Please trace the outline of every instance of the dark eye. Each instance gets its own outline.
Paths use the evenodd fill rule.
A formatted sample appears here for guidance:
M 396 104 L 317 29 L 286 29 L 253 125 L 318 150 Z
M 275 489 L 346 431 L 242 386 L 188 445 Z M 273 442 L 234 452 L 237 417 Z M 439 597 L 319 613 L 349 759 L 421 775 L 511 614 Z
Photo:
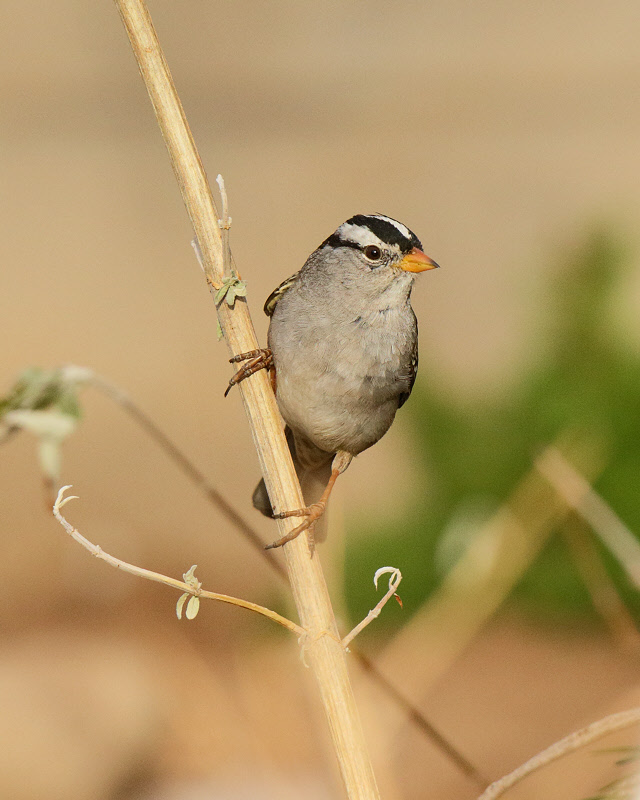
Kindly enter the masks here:
M 379 261 L 382 255 L 380 248 L 374 245 L 369 245 L 364 249 L 364 253 L 367 258 L 372 261 Z

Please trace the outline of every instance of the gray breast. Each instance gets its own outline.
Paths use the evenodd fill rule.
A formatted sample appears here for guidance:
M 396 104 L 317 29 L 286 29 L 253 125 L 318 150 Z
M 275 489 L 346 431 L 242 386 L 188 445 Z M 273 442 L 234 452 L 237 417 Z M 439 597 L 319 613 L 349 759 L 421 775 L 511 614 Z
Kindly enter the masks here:
M 409 303 L 411 281 L 407 280 L 371 297 L 347 288 L 340 304 L 322 297 L 321 286 L 293 286 L 279 302 L 272 318 L 269 334 L 269 345 L 273 351 L 277 377 L 277 396 L 282 415 L 289 425 L 302 433 L 317 446 L 328 452 L 344 449 L 355 454 L 374 444 L 390 426 L 402 397 L 410 391 L 413 380 L 412 362 L 417 334 L 415 319 Z

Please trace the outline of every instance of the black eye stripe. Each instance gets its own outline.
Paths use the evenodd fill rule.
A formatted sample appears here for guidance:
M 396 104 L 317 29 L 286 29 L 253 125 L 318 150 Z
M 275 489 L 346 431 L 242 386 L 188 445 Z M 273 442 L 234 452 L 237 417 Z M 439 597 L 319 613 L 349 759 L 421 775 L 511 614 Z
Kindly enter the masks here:
M 374 245 L 366 245 L 358 244 L 349 240 L 343 239 L 336 233 L 324 241 L 320 247 L 328 246 L 334 248 L 346 247 L 354 249 L 364 254 L 367 259 L 370 263 L 371 268 L 380 267 L 384 262 L 382 258 L 383 252 L 380 248 Z M 379 251 L 379 255 L 373 258 L 365 252 L 372 247 Z
M 329 246 L 334 248 L 341 247 L 349 247 L 361 251 L 363 246 L 351 241 L 340 237 L 337 233 L 334 233 L 324 241 L 320 246 L 321 247 Z

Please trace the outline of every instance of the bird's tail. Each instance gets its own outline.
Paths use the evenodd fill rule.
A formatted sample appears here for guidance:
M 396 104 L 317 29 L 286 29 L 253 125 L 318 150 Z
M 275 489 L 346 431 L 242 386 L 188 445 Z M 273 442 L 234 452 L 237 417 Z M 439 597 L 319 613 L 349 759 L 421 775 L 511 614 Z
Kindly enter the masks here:
M 326 461 L 312 469 L 301 464 L 296 451 L 296 447 L 293 434 L 290 428 L 286 426 L 285 433 L 294 464 L 301 486 L 304 499 L 307 506 L 319 501 L 331 475 L 332 456 L 328 455 Z M 272 518 L 274 513 L 263 478 L 258 484 L 252 495 L 253 506 L 265 516 Z M 314 539 L 319 542 L 324 541 L 327 533 L 327 517 L 326 512 L 315 524 Z

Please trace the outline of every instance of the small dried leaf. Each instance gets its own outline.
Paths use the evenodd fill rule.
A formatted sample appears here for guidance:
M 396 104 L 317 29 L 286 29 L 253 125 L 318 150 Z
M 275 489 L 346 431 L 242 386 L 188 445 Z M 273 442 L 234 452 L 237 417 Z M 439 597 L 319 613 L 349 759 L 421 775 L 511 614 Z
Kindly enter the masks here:
M 219 305 L 225 297 L 229 287 L 224 283 L 216 293 L 214 300 L 215 304 Z
M 246 282 L 241 280 L 235 276 L 231 276 L 224 279 L 223 283 L 216 293 L 214 300 L 217 306 L 225 299 L 229 307 L 233 307 L 237 297 L 242 297 L 246 296 L 247 292 Z
M 183 574 L 183 579 L 186 583 L 190 583 L 193 578 L 194 580 L 196 567 L 198 566 L 195 564 L 191 566 L 191 567 L 187 572 Z
M 234 287 L 235 289 L 235 295 L 239 297 L 245 297 L 247 294 L 247 286 L 245 281 L 237 279 Z
M 200 599 L 197 595 L 193 595 L 187 605 L 185 617 L 190 620 L 195 618 L 199 610 Z
M 188 593 L 183 593 L 177 602 L 176 609 L 177 618 L 182 620 L 182 612 L 184 604 L 189 597 L 192 596 Z
M 382 575 L 390 573 L 391 575 L 389 582 L 389 589 L 392 585 L 392 582 L 400 577 L 400 572 L 397 568 L 389 566 L 379 568 L 375 573 L 374 578 L 374 585 L 377 590 L 378 586 L 378 580 Z
M 192 567 L 182 576 L 186 584 L 194 589 L 201 589 L 201 584 L 195 576 L 195 571 L 198 565 L 192 565 Z

